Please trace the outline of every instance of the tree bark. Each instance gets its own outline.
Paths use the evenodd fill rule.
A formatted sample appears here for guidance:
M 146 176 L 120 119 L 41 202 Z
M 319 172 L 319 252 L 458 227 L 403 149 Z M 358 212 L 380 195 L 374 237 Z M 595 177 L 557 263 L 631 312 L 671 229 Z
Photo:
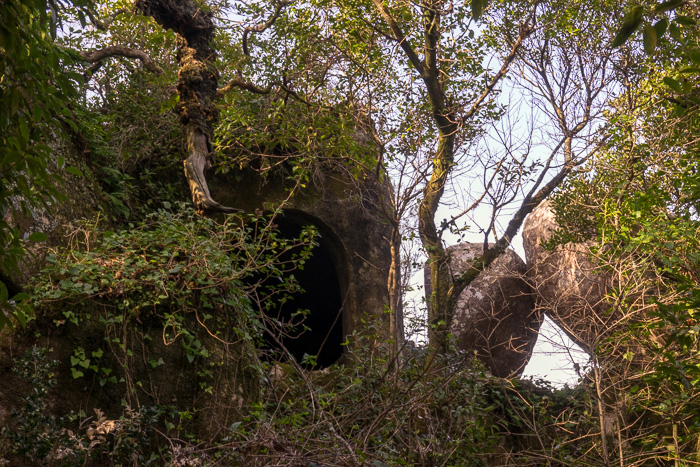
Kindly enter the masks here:
M 155 63 L 149 55 L 142 51 L 123 46 L 115 45 L 113 46 L 109 46 L 102 49 L 88 52 L 80 52 L 80 56 L 86 61 L 90 63 L 94 63 L 99 62 L 109 57 L 119 56 L 138 59 L 142 62 L 145 68 L 150 71 L 157 74 L 162 74 L 163 70 Z
M 218 118 L 218 110 L 214 104 L 218 87 L 219 73 L 215 65 L 217 55 L 211 44 L 215 29 L 212 13 L 202 10 L 193 0 L 136 0 L 135 9 L 148 16 L 153 17 L 162 27 L 172 30 L 178 34 L 178 55 L 179 67 L 177 88 L 180 99 L 178 109 L 185 133 L 188 153 L 184 163 L 185 175 L 189 184 L 194 205 L 198 212 L 234 212 L 238 209 L 226 207 L 212 199 L 203 171 L 211 167 L 211 150 L 210 141 L 213 135 L 213 127 Z

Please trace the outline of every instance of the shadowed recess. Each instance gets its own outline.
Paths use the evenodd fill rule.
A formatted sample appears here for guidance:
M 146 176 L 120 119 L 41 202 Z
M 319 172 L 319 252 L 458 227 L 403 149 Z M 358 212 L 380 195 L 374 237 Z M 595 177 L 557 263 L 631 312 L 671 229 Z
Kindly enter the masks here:
M 316 365 L 306 364 L 306 368 L 324 368 L 338 361 L 343 352 L 343 334 L 342 297 L 339 275 L 336 267 L 337 249 L 328 232 L 316 223 L 297 214 L 285 213 L 284 217 L 278 217 L 275 221 L 281 237 L 291 239 L 298 238 L 303 227 L 312 224 L 317 227 L 320 235 L 316 240 L 318 245 L 313 248 L 311 257 L 307 260 L 302 269 L 296 269 L 286 274 L 293 274 L 303 291 L 292 294 L 290 299 L 272 309 L 265 311 L 267 315 L 284 323 L 294 322 L 294 330 L 277 334 L 277 340 L 267 331 L 264 337 L 266 347 L 271 350 L 273 359 L 283 359 L 280 350 L 280 342 L 298 362 L 302 362 L 305 355 L 316 356 Z M 305 317 L 294 316 L 299 310 L 309 310 Z M 263 285 L 271 285 L 273 281 L 279 282 L 280 278 L 275 277 L 267 280 Z

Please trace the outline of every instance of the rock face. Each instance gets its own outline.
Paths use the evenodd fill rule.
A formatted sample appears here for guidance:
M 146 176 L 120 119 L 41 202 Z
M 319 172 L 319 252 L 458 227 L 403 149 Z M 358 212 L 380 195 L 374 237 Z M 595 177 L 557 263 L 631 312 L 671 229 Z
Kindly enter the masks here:
M 116 336 L 114 326 L 106 323 L 104 310 L 93 306 L 90 316 L 77 325 L 67 322 L 59 327 L 54 324 L 58 310 L 46 311 L 26 327 L 12 332 L 7 327 L 0 331 L 0 399 L 5 410 L 0 410 L 0 426 L 13 427 L 16 422 L 9 409 L 23 406 L 28 395 L 32 394 L 32 387 L 27 378 L 21 378 L 11 367 L 33 347 L 49 349 L 48 356 L 44 363 L 52 361 L 51 372 L 56 380 L 44 397 L 48 413 L 58 418 L 83 410 L 90 417 L 97 408 L 111 419 L 119 419 L 124 413 L 124 403 L 136 411 L 168 406 L 193 413 L 187 428 L 203 437 L 211 437 L 240 418 L 246 406 L 259 398 L 261 388 L 264 384 L 263 375 L 256 371 L 257 351 L 251 344 L 241 341 L 225 347 L 203 327 L 198 325 L 193 317 L 188 317 L 185 326 L 195 332 L 197 340 L 212 354 L 210 360 L 198 358 L 191 361 L 178 340 L 174 345 L 165 342 L 162 337 L 167 330 L 154 318 L 144 319 L 117 332 L 126 348 L 105 343 L 107 338 Z M 75 364 L 76 351 L 83 351 L 95 369 L 85 368 Z M 73 373 L 79 367 L 86 375 L 76 378 Z M 110 381 L 99 381 L 100 377 L 106 380 L 105 369 L 109 370 Z M 87 299 L 79 309 L 84 311 L 89 308 Z M 105 353 L 97 358 L 95 352 L 102 349 Z M 29 360 L 40 367 L 42 361 Z M 229 342 L 234 342 L 234 337 L 228 336 Z
M 80 303 L 69 303 L 69 308 L 41 309 L 25 330 L 5 328 L 0 332 L 0 417 L 0 427 L 12 425 L 10 408 L 22 406 L 22 400 L 33 388 L 12 371 L 13 363 L 34 346 L 49 349 L 48 361 L 56 361 L 57 383 L 46 396 L 47 412 L 59 418 L 73 411 L 83 410 L 90 416 L 98 408 L 115 421 L 123 414 L 123 399 L 132 407 L 174 406 L 179 411 L 194 413 L 188 428 L 202 436 L 212 436 L 243 416 L 240 411 L 258 398 L 265 376 L 260 370 L 261 349 L 238 336 L 236 326 L 225 327 L 231 335 L 215 335 L 192 314 L 183 313 L 182 327 L 193 331 L 193 338 L 210 356 L 205 360 L 188 353 L 179 342 L 173 346 L 162 337 L 172 330 L 163 325 L 162 316 L 133 314 L 136 325 L 115 325 L 112 306 L 104 307 L 87 300 Z M 389 193 L 386 186 L 373 177 L 361 178 L 351 173 L 328 170 L 318 174 L 319 179 L 298 192 L 285 205 L 284 213 L 275 219 L 282 237 L 297 238 L 303 226 L 313 225 L 320 234 L 311 259 L 292 271 L 305 291 L 299 302 L 289 301 L 295 308 L 311 310 L 305 325 L 311 328 L 285 342 L 285 347 L 296 356 L 318 355 L 318 366 L 323 367 L 338 361 L 348 347 L 344 345 L 345 338 L 354 333 L 383 348 L 394 338 L 401 339 L 401 315 L 385 313 L 389 303 L 388 280 L 391 263 L 390 244 L 391 227 L 382 208 Z M 48 236 L 47 246 L 64 246 L 70 239 L 66 235 L 76 230 L 80 217 L 94 220 L 102 195 L 98 185 L 90 179 L 90 184 L 75 182 L 77 187 L 67 202 L 53 208 L 50 215 L 40 212 L 25 217 L 13 211 L 5 214 L 9 222 L 23 234 L 41 231 Z M 243 209 L 246 213 L 269 212 L 289 197 L 290 183 L 284 173 L 264 178 L 254 171 L 241 170 L 217 177 L 211 186 L 225 205 Z M 23 269 L 21 277 L 9 277 L 7 282 L 19 289 L 42 268 L 44 257 L 36 254 L 36 262 Z M 72 370 L 77 370 L 75 352 L 79 352 L 94 369 L 84 370 L 85 375 L 76 379 Z M 81 317 L 78 325 L 65 319 L 64 311 Z
M 527 275 L 537 298 L 537 308 L 546 314 L 567 333 L 570 338 L 585 350 L 590 352 L 602 336 L 612 317 L 605 313 L 609 308 L 604 299 L 606 292 L 610 289 L 611 279 L 608 275 L 602 274 L 599 268 L 589 259 L 592 242 L 584 243 L 568 243 L 547 251 L 542 246 L 542 242 L 549 240 L 557 226 L 554 215 L 549 202 L 545 202 L 536 208 L 526 219 L 523 226 L 523 242 L 528 268 Z
M 537 339 L 542 317 L 534 311 L 534 303 L 529 286 L 523 278 L 526 269 L 525 264 L 513 250 L 508 250 L 499 257 L 466 288 L 460 296 L 450 329 L 457 347 L 465 351 L 474 350 L 495 376 L 506 377 L 521 374 L 528 362 Z M 467 270 L 472 260 L 483 252 L 483 245 L 467 243 L 449 247 L 450 265 L 454 274 Z M 431 295 L 430 275 L 425 269 L 426 297 Z
M 47 253 L 50 248 L 66 246 L 67 238 L 76 230 L 81 218 L 95 224 L 100 210 L 100 198 L 104 195 L 94 175 L 82 158 L 76 154 L 76 150 L 68 143 L 58 140 L 50 144 L 54 152 L 53 160 L 63 157 L 68 165 L 78 166 L 85 176 L 79 177 L 69 174 L 62 174 L 65 178 L 65 185 L 57 187 L 67 199 L 53 203 L 49 210 L 39 206 L 30 207 L 26 213 L 21 208 L 24 202 L 20 197 L 10 197 L 10 204 L 4 212 L 0 213 L 9 226 L 18 230 L 22 238 L 26 238 L 33 233 L 38 232 L 47 235 L 47 240 L 36 244 L 28 242 L 27 247 L 28 252 L 19 264 L 19 273 L 0 270 L 0 278 L 10 289 L 11 296 L 25 288 L 32 277 L 44 267 Z M 50 166 L 50 170 L 57 169 Z

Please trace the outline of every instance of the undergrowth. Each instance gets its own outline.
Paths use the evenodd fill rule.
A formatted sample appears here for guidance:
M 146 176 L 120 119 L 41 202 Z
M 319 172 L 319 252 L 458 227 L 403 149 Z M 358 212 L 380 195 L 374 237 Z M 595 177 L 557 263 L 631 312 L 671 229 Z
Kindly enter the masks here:
M 141 223 L 116 233 L 100 231 L 98 223 L 85 223 L 74 232 L 65 250 L 55 252 L 33 291 L 37 315 L 27 328 L 28 353 L 15 364 L 22 409 L 12 413 L 11 423 L 0 435 L 0 457 L 13 465 L 334 466 L 430 466 L 565 465 L 594 449 L 592 406 L 584 388 L 557 390 L 542 384 L 491 377 L 472 354 L 456 353 L 426 361 L 428 354 L 419 348 L 405 347 L 397 357 L 381 344 L 382 332 L 366 321 L 362 331 L 347 337 L 343 363 L 312 372 L 279 348 L 275 359 L 263 358 L 265 330 L 292 331 L 263 312 L 273 302 L 283 302 L 300 289 L 292 274 L 312 255 L 316 232 L 307 228 L 294 240 L 279 237 L 272 217 L 228 217 L 220 221 L 198 217 L 190 210 L 177 206 L 155 212 Z
M 214 441 L 178 437 L 175 430 L 162 427 L 176 416 L 171 407 L 143 407 L 137 410 L 127 407 L 119 417 L 109 418 L 98 408 L 75 428 L 75 415 L 58 420 L 48 416 L 42 400 L 47 388 L 55 383 L 47 369 L 52 365 L 45 349 L 33 348 L 16 366 L 36 389 L 26 396 L 27 408 L 12 414 L 18 428 L 14 431 L 3 430 L 3 447 L 20 459 L 37 463 L 25 465 L 84 465 L 263 466 L 431 466 L 566 465 L 576 460 L 589 445 L 584 434 L 590 428 L 584 391 L 568 389 L 555 390 L 543 383 L 505 380 L 488 375 L 481 364 L 463 355 L 437 362 L 426 371 L 424 355 L 408 356 L 397 371 L 386 371 L 386 361 L 376 355 L 371 358 L 362 351 L 355 354 L 357 364 L 331 367 L 321 371 L 307 371 L 292 363 L 264 364 L 266 373 L 263 398 L 247 407 L 247 414 L 234 422 Z M 583 435 L 578 442 L 572 442 L 572 433 Z M 549 443 L 547 452 L 540 443 Z

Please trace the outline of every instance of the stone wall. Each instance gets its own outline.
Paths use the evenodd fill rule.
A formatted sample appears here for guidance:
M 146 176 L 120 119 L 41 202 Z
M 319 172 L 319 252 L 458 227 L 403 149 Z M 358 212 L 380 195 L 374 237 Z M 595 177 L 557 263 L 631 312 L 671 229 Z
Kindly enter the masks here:
M 340 295 L 341 309 L 312 309 L 310 318 L 320 313 L 334 321 L 338 318 L 342 324 L 340 333 L 335 336 L 335 347 L 352 333 L 376 332 L 379 343 L 387 343 L 393 339 L 403 339 L 399 332 L 403 318 L 399 309 L 395 315 L 386 312 L 389 304 L 388 280 L 391 263 L 390 245 L 391 229 L 385 211 L 390 193 L 388 187 L 371 174 L 358 178 L 348 171 L 325 169 L 318 173 L 315 179 L 289 197 L 290 189 L 295 185 L 280 171 L 263 178 L 254 169 L 243 170 L 211 178 L 210 187 L 214 198 L 225 205 L 241 209 L 250 214 L 257 211 L 268 212 L 283 204 L 283 214 L 274 221 L 282 228 L 289 229 L 305 225 L 314 225 L 322 237 L 315 254 L 325 257 L 325 269 L 306 274 L 304 287 L 309 295 L 326 294 L 330 286 L 320 279 L 330 274 L 337 277 L 337 285 Z M 327 336 L 308 333 L 307 338 L 324 340 Z

